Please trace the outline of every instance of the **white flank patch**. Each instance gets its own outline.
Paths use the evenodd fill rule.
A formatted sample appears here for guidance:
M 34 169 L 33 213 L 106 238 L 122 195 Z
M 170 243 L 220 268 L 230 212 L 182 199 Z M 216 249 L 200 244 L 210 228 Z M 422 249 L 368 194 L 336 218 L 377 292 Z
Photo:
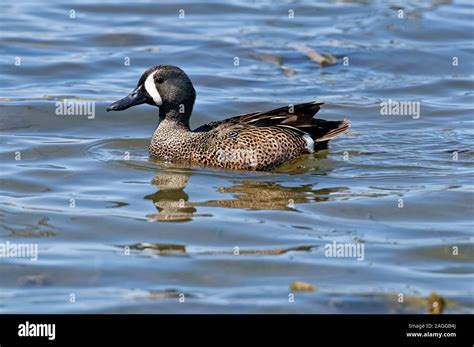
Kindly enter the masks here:
M 154 79 L 154 75 L 158 72 L 156 71 L 147 77 L 147 78 L 144 85 L 146 90 L 150 96 L 151 96 L 157 106 L 159 106 L 163 103 L 160 95 L 156 87 Z
M 314 141 L 309 134 L 306 133 L 303 137 L 307 143 L 306 148 L 310 153 L 313 153 L 314 151 L 315 146 Z

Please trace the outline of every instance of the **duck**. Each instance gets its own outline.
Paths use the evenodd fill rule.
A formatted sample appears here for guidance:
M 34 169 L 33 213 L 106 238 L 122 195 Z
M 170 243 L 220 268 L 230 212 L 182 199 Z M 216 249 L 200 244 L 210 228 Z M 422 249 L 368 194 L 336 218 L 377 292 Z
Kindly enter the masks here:
M 328 142 L 335 137 L 347 132 L 351 123 L 346 119 L 339 121 L 323 120 L 314 117 L 324 103 L 315 101 L 295 104 L 291 104 L 267 111 L 259 111 L 241 114 L 226 119 L 209 122 L 191 131 L 189 123 L 196 97 L 196 92 L 191 80 L 181 68 L 170 65 L 157 65 L 144 72 L 138 81 L 135 89 L 127 96 L 109 105 L 106 111 L 121 111 L 140 104 L 148 104 L 159 108 L 159 123 L 153 134 L 149 146 L 149 158 L 170 162 L 183 162 L 225 169 L 252 171 L 271 171 L 298 157 L 328 148 Z

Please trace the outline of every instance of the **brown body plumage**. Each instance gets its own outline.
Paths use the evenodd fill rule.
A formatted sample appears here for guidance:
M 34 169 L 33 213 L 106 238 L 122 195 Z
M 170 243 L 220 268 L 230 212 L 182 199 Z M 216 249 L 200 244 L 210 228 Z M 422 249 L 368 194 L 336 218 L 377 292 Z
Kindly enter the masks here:
M 264 112 L 256 112 L 240 115 L 227 119 L 206 124 L 194 130 L 189 129 L 189 122 L 195 97 L 195 92 L 190 80 L 181 69 L 170 66 L 158 66 L 147 71 L 142 77 L 136 89 L 127 97 L 111 105 L 109 110 L 121 110 L 137 104 L 136 99 L 141 97 L 141 103 L 148 103 L 160 106 L 160 123 L 153 135 L 149 148 L 150 157 L 168 161 L 187 161 L 201 165 L 230 169 L 266 171 L 272 170 L 288 161 L 304 154 L 326 148 L 329 140 L 347 131 L 350 125 L 348 121 L 329 121 L 313 118 L 323 103 L 313 102 L 291 105 Z
M 267 171 L 273 169 L 294 158 L 306 153 L 310 153 L 327 147 L 327 143 L 330 139 L 347 131 L 349 127 L 348 121 L 329 121 L 312 118 L 320 108 L 321 103 L 312 102 L 303 104 L 292 105 L 265 112 L 257 112 L 241 115 L 221 121 L 212 122 L 204 125 L 192 131 L 188 128 L 173 121 L 162 120 L 153 135 L 149 149 L 150 155 L 154 158 L 170 161 L 180 161 L 185 160 L 202 165 L 229 169 Z M 314 141 L 314 148 L 309 147 L 306 134 Z

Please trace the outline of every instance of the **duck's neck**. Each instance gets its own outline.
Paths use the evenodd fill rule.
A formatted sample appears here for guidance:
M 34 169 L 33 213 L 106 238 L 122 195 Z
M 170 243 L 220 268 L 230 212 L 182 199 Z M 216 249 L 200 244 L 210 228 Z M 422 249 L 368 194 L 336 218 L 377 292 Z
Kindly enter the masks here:
M 179 128 L 190 131 L 189 124 L 189 120 L 192 110 L 192 105 L 187 107 L 181 105 L 176 108 L 165 107 L 161 107 L 159 115 L 160 117 L 160 123 L 159 127 L 172 127 Z

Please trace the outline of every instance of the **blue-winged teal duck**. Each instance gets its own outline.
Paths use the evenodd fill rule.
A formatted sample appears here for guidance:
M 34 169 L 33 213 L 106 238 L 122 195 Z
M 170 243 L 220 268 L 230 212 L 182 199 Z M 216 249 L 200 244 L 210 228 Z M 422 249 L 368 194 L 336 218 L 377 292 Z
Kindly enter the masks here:
M 211 122 L 191 131 L 189 122 L 196 96 L 196 92 L 190 79 L 179 67 L 166 65 L 160 65 L 147 70 L 141 77 L 135 89 L 126 97 L 110 105 L 106 111 L 117 111 L 124 110 L 132 106 L 145 103 L 159 107 L 160 122 L 153 135 L 149 148 L 150 157 L 168 161 L 187 161 L 202 165 L 231 169 L 246 170 L 269 171 L 298 156 L 326 148 L 329 140 L 347 131 L 350 125 L 348 121 L 329 121 L 313 118 L 323 103 L 313 102 L 291 105 L 264 112 L 254 112 L 235 116 L 224 120 Z

